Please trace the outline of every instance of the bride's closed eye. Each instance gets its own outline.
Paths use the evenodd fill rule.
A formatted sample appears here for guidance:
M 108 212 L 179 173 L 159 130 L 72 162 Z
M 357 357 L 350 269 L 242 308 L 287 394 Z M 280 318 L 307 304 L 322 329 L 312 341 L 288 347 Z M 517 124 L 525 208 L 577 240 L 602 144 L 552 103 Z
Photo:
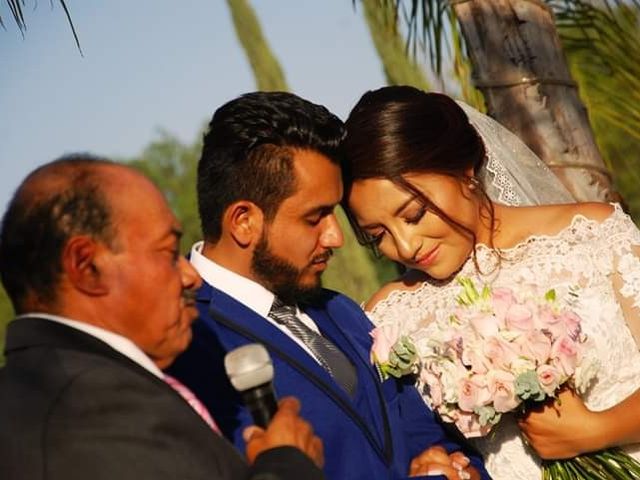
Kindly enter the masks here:
M 408 214 L 405 218 L 405 222 L 409 224 L 417 224 L 424 216 L 427 212 L 427 207 L 424 205 L 420 205 L 418 209 L 413 213 Z

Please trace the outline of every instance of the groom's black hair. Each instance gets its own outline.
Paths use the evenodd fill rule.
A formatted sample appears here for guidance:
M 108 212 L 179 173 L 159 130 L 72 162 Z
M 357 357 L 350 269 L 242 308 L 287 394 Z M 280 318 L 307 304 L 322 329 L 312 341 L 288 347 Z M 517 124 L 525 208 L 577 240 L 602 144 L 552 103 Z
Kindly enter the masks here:
M 295 177 L 293 167 L 294 149 L 308 149 L 323 154 L 336 164 L 341 163 L 341 143 L 345 136 L 344 123 L 324 107 L 305 100 L 291 93 L 279 92 L 255 92 L 243 95 L 220 107 L 214 114 L 204 138 L 202 155 L 198 165 L 197 191 L 199 212 L 204 239 L 215 243 L 221 235 L 223 213 L 228 206 L 239 200 L 248 200 L 256 204 L 263 212 L 267 220 L 273 219 L 281 203 L 295 192 Z

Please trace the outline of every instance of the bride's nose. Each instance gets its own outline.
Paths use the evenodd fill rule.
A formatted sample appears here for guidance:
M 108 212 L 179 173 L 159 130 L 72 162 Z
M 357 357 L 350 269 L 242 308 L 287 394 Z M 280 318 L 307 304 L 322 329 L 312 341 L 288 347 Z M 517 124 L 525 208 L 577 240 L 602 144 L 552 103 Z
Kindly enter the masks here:
M 413 261 L 418 250 L 420 245 L 418 237 L 409 233 L 410 232 L 400 232 L 394 237 L 397 251 L 399 258 L 403 261 L 408 262 Z

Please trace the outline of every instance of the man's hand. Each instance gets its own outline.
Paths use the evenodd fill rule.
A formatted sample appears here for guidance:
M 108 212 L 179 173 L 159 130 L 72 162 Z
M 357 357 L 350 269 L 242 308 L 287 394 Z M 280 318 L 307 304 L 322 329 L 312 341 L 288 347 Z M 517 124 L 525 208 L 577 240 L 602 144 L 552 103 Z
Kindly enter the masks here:
M 299 416 L 300 404 L 298 400 L 293 397 L 286 397 L 279 401 L 279 408 L 266 430 L 255 426 L 247 427 L 242 434 L 246 444 L 246 456 L 251 465 L 259 454 L 269 449 L 282 446 L 289 446 L 296 447 L 311 458 L 318 467 L 322 468 L 324 461 L 323 447 L 321 439 L 314 435 L 311 425 Z
M 429 475 L 443 475 L 449 480 L 479 480 L 480 476 L 476 469 L 470 465 L 470 460 L 461 452 L 455 452 L 449 455 L 443 447 L 438 446 L 434 446 L 424 451 L 412 460 L 410 468 L 410 476 Z

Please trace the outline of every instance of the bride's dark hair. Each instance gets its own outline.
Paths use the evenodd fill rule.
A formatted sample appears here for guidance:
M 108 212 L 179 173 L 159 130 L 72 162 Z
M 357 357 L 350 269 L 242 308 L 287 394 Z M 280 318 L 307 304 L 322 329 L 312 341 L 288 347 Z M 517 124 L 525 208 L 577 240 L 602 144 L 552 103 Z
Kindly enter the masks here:
M 389 86 L 365 93 L 352 110 L 346 122 L 347 133 L 344 143 L 343 178 L 345 190 L 345 211 L 360 243 L 376 248 L 372 238 L 359 228 L 346 203 L 350 189 L 355 181 L 373 178 L 384 178 L 390 180 L 413 195 L 441 218 L 476 242 L 475 233 L 451 218 L 429 199 L 427 195 L 405 178 L 410 174 L 431 173 L 443 174 L 465 181 L 473 181 L 466 174 L 471 168 L 476 173 L 484 162 L 486 153 L 484 144 L 462 108 L 450 97 L 436 93 L 427 93 L 409 86 Z M 492 232 L 494 225 L 493 205 L 480 184 L 475 182 L 476 189 L 488 214 Z

